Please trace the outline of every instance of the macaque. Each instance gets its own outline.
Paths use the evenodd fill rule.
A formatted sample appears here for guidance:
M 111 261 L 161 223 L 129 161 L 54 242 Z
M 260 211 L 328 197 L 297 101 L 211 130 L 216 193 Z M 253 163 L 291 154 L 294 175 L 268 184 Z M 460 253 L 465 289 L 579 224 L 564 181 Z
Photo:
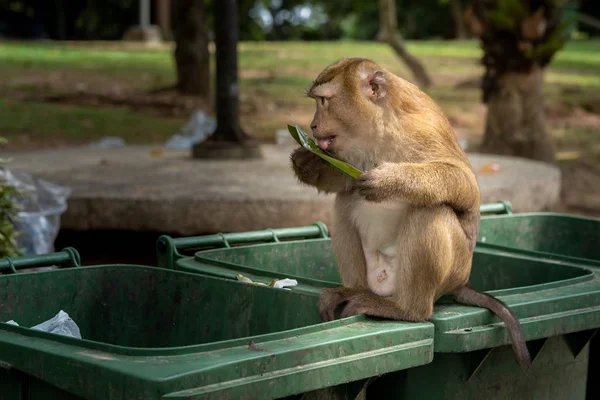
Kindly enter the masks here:
M 331 321 L 338 306 L 342 306 L 341 318 L 362 314 L 387 319 L 410 321 L 426 321 L 432 316 L 435 302 L 443 295 L 451 294 L 459 303 L 488 308 L 503 320 L 508 330 L 519 365 L 524 369 L 532 365 L 519 322 L 505 304 L 491 296 L 473 289 L 468 283 L 479 226 L 480 192 L 476 176 L 447 119 L 434 101 L 414 85 L 389 72 L 370 60 L 361 58 L 349 58 L 331 64 L 322 71 L 307 91 L 308 97 L 316 100 L 316 111 L 310 127 L 315 141 L 319 147 L 364 172 L 357 180 L 347 176 L 304 148 L 299 147 L 291 155 L 292 168 L 299 181 L 325 193 L 336 193 L 331 228 L 332 245 L 343 287 L 322 289 L 318 313 L 324 321 Z

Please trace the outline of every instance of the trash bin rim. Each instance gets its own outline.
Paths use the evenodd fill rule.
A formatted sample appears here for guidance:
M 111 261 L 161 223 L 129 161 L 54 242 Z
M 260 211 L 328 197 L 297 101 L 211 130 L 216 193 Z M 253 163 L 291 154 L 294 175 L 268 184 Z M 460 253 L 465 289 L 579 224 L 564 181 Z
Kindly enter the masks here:
M 233 346 L 247 346 L 249 340 L 259 341 L 274 340 L 319 331 L 336 326 L 353 324 L 359 322 L 372 322 L 369 318 L 361 315 L 340 320 L 316 324 L 294 329 L 208 343 L 164 348 L 147 348 L 122 346 L 85 339 L 73 338 L 30 329 L 26 327 L 12 325 L 0 321 L 0 332 L 9 332 L 35 338 L 47 340 L 65 345 L 74 346 L 115 354 L 137 356 L 173 356 L 184 354 L 219 350 Z M 0 275 L 0 281 L 7 279 L 25 279 L 32 274 L 65 274 L 82 273 L 93 270 L 114 268 L 118 270 L 125 268 L 142 269 L 162 272 L 168 274 L 176 274 L 209 281 L 224 281 L 229 282 L 233 285 L 249 285 L 249 284 L 215 276 L 207 276 L 189 272 L 136 264 L 104 264 L 75 268 L 68 268 L 38 272 L 27 272 L 16 274 Z M 262 286 L 250 285 L 255 291 L 268 290 L 280 290 L 285 295 L 311 296 L 309 294 L 289 291 Z M 405 324 L 407 329 L 413 329 L 433 324 L 428 322 L 412 324 L 400 321 L 401 324 Z M 389 323 L 398 324 L 398 321 L 382 321 L 382 323 Z
M 506 296 L 527 293 L 576 284 L 594 279 L 594 270 L 588 265 L 571 260 L 556 259 L 545 257 L 540 257 L 533 254 L 522 252 L 511 252 L 509 248 L 497 246 L 485 246 L 478 243 L 474 252 L 532 261 L 542 261 L 550 265 L 560 268 L 571 268 L 580 270 L 582 275 L 570 278 L 538 284 L 486 291 L 492 296 Z M 228 261 L 219 261 L 207 257 L 212 253 L 216 253 L 238 249 L 273 247 L 279 246 L 283 242 L 269 242 L 271 243 L 248 244 L 226 248 L 215 248 L 197 251 L 191 256 L 182 257 L 175 261 L 176 266 L 188 262 L 209 265 L 216 268 L 228 269 L 271 278 L 281 278 L 276 272 L 262 270 Z M 287 277 L 317 288 L 322 286 L 331 287 L 339 286 L 338 282 L 302 277 L 286 274 Z M 314 239 L 303 239 L 286 241 L 287 244 L 331 241 L 331 238 L 318 238 Z M 189 270 L 190 266 L 185 266 L 185 271 Z

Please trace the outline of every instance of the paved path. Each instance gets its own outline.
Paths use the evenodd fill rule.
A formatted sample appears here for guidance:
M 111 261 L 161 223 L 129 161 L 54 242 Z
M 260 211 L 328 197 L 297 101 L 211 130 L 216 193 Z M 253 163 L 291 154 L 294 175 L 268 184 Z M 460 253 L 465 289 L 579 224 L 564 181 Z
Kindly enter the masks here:
M 332 196 L 320 195 L 314 189 L 298 184 L 289 165 L 289 155 L 293 148 L 288 145 L 263 145 L 264 159 L 247 161 L 201 161 L 191 159 L 188 151 L 166 150 L 150 146 L 132 146 L 114 149 L 102 149 L 83 147 L 31 152 L 3 153 L 15 157 L 9 168 L 15 171 L 27 171 L 47 180 L 70 187 L 72 191 L 68 209 L 62 219 L 62 227 L 77 230 L 102 229 L 117 229 L 162 232 L 178 235 L 189 235 L 202 233 L 240 231 L 291 226 L 306 225 L 318 220 L 328 223 L 331 217 Z M 490 162 L 499 163 L 501 172 L 493 175 L 479 175 L 483 203 L 503 199 L 512 201 L 515 212 L 535 211 L 549 208 L 557 202 L 560 190 L 560 171 L 556 168 L 536 162 L 506 157 L 470 154 L 469 158 L 475 170 Z

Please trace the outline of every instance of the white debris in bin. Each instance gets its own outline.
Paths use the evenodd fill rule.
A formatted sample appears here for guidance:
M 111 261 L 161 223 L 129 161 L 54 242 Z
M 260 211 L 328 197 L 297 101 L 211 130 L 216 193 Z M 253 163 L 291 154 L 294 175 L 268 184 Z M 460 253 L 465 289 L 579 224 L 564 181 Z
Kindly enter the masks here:
M 71 319 L 67 313 L 62 310 L 61 309 L 56 316 L 33 327 L 31 329 L 77 338 L 82 339 L 79 328 L 75 322 Z M 19 326 L 14 320 L 11 320 L 6 323 L 9 324 Z
M 253 281 L 249 278 L 241 274 L 237 274 L 236 277 L 238 281 L 246 283 L 253 284 L 259 286 L 263 286 L 270 287 L 287 290 L 291 290 L 290 287 L 297 286 L 298 282 L 294 279 L 284 278 L 286 279 L 278 279 L 276 278 L 272 280 L 270 284 L 266 284 L 261 282 Z
M 289 287 L 297 286 L 298 282 L 294 279 L 285 278 L 285 279 L 278 280 L 274 283 L 273 287 L 278 288 L 283 288 L 285 289 Z

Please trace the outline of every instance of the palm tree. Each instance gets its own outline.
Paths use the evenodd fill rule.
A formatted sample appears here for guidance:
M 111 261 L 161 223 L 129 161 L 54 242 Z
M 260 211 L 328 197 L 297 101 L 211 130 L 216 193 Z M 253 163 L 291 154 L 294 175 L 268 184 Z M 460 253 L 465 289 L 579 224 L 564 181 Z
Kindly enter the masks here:
M 484 138 L 481 148 L 482 152 L 517 156 L 554 163 L 555 159 L 555 148 L 545 129 L 545 120 L 543 91 L 544 71 L 555 55 L 565 44 L 572 21 L 563 19 L 562 7 L 566 0 L 474 0 L 471 9 L 467 14 L 467 22 L 471 30 L 480 39 L 484 54 L 482 60 L 485 70 L 482 86 L 483 102 L 487 104 L 488 110 Z

